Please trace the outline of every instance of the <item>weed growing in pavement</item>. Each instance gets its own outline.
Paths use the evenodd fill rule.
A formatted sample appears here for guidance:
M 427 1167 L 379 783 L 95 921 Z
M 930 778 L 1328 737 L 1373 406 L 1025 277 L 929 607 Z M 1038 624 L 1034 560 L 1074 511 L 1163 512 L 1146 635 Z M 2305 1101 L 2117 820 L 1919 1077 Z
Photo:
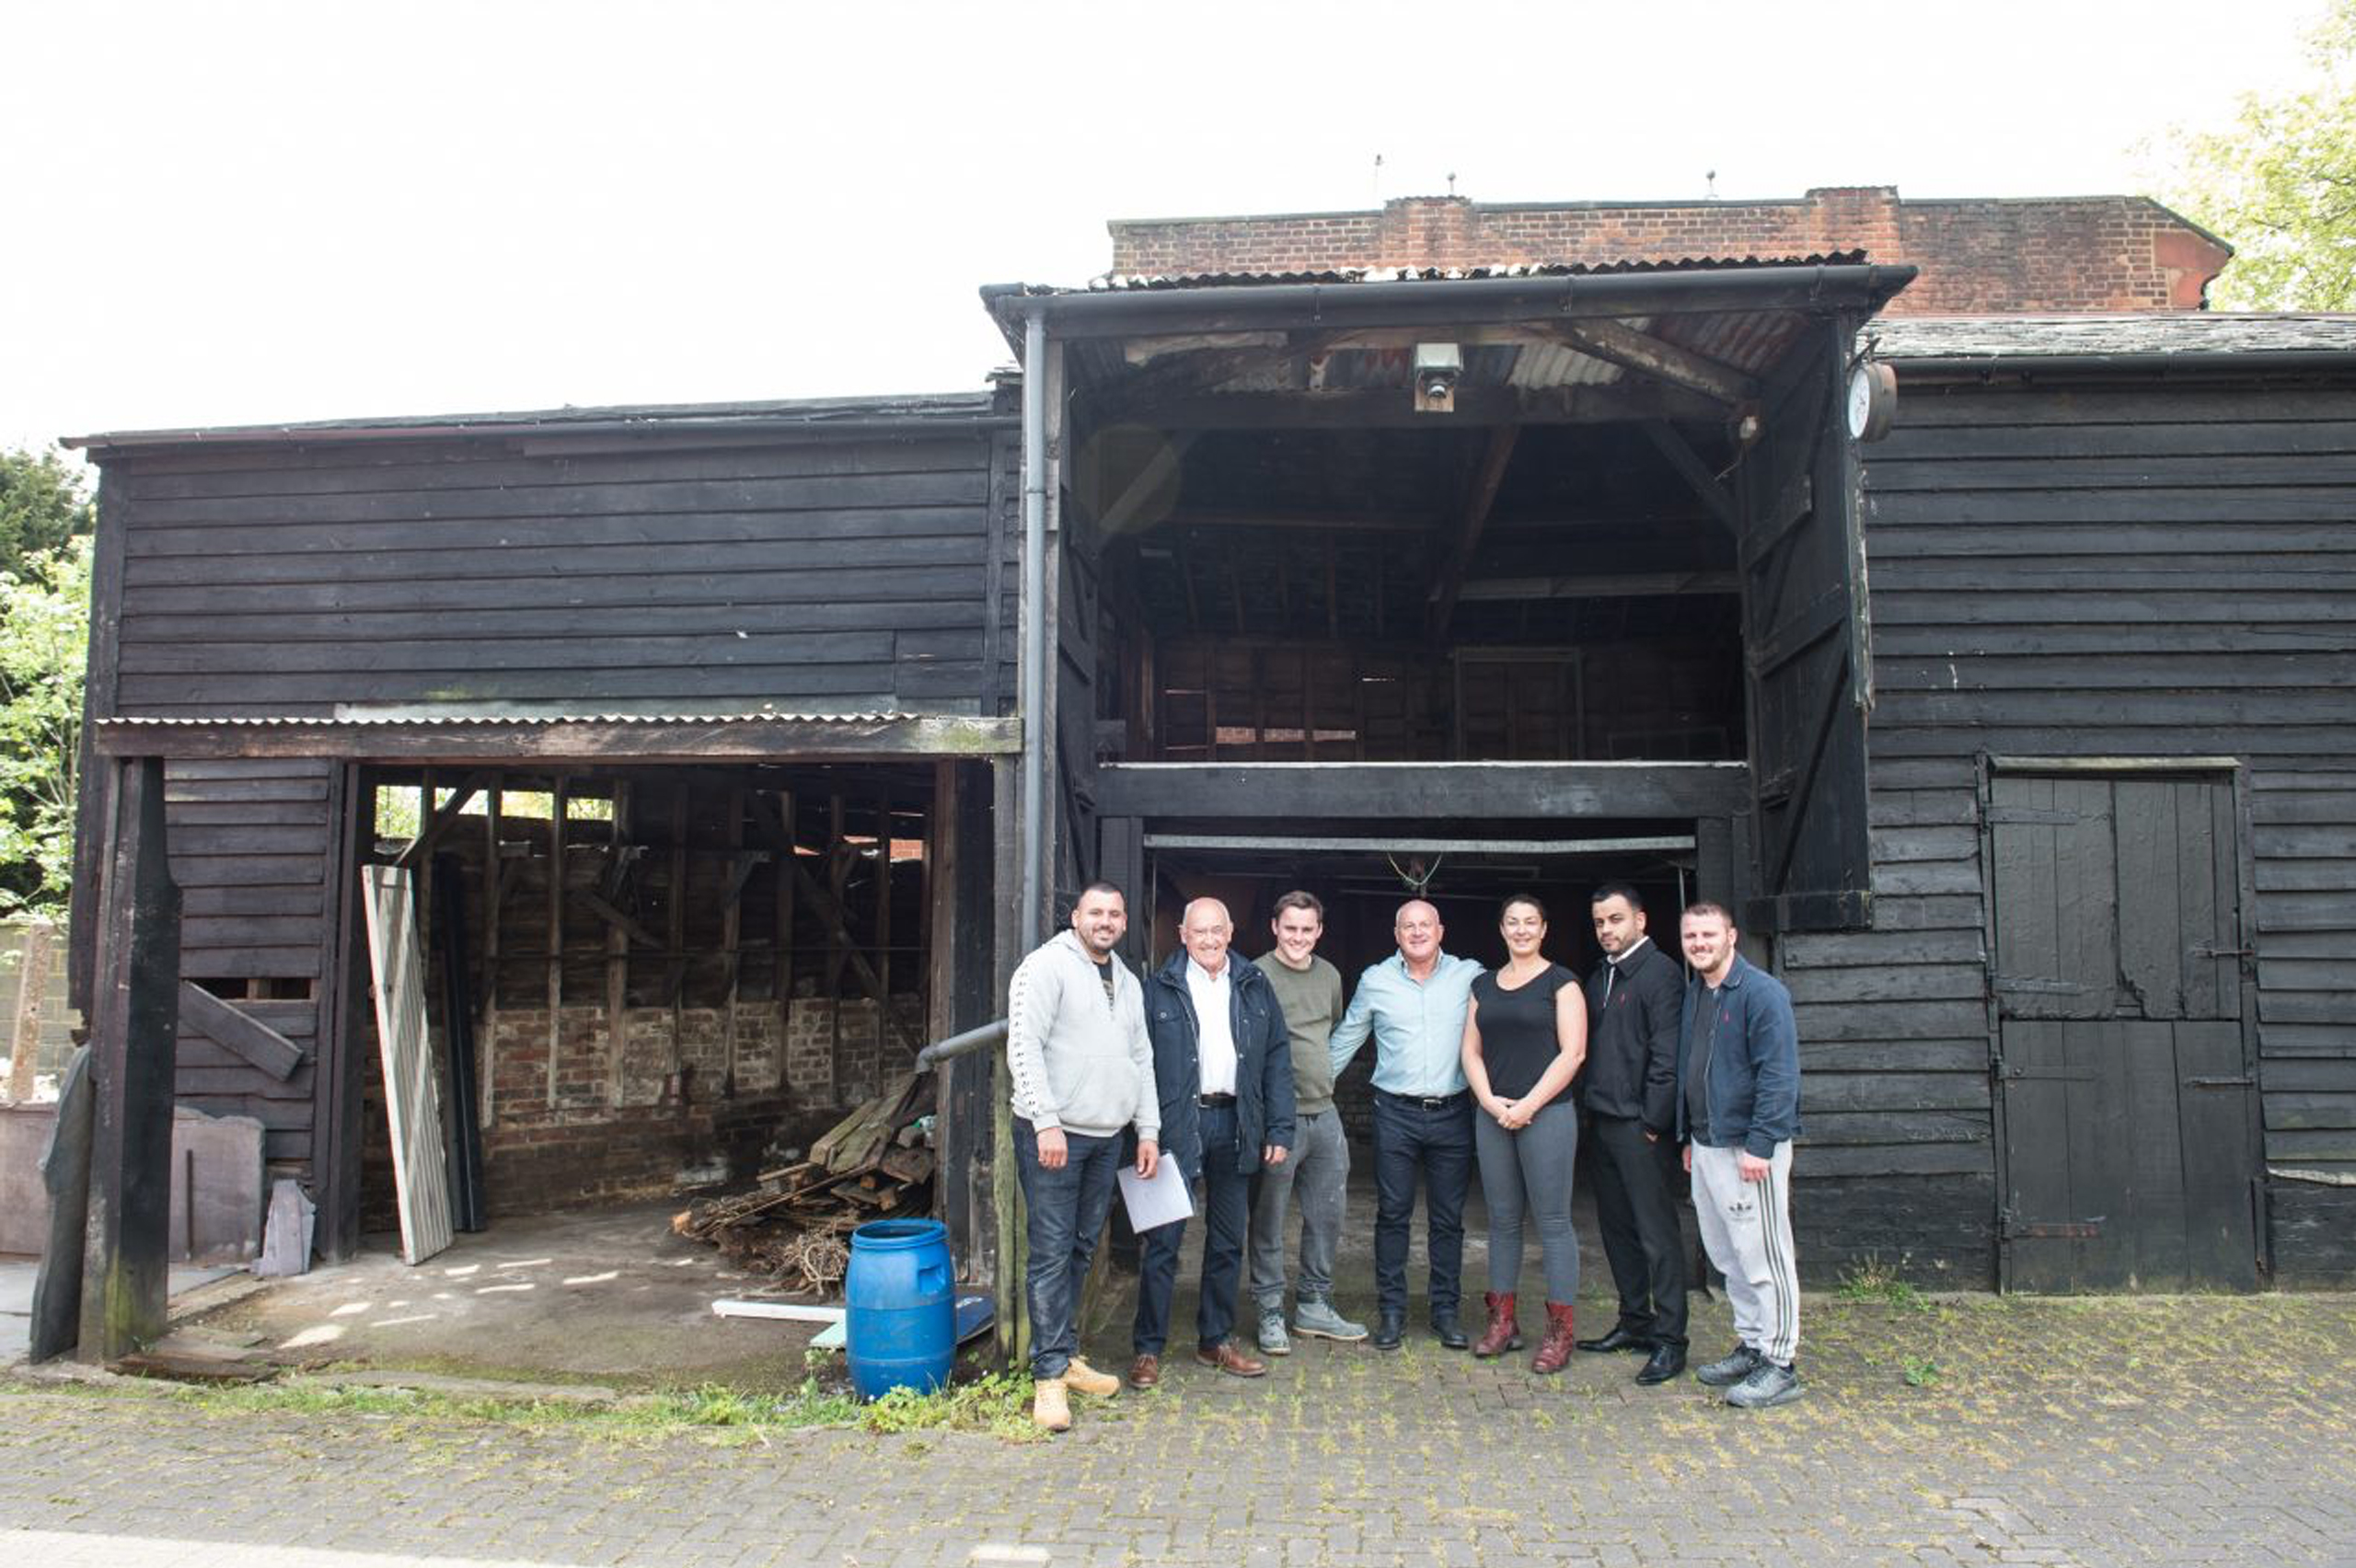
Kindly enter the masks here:
M 1902 1256 L 1897 1264 L 1887 1263 L 1877 1253 L 1870 1253 L 1843 1271 L 1837 1293 L 1842 1300 L 1853 1303 L 1877 1303 L 1910 1311 L 1927 1311 L 1931 1304 L 1919 1289 L 1900 1274 L 1906 1261 Z
M 1937 1386 L 1944 1373 L 1936 1361 L 1925 1356 L 1908 1356 L 1905 1361 L 1901 1375 L 1905 1382 L 1911 1387 L 1921 1389 L 1930 1389 Z

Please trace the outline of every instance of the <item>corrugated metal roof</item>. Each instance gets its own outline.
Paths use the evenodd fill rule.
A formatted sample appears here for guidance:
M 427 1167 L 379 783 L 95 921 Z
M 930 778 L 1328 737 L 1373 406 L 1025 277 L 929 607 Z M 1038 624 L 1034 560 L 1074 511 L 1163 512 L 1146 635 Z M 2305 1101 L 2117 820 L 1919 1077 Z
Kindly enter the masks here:
M 569 724 L 649 727 L 689 725 L 869 725 L 954 716 L 882 710 L 849 713 L 807 713 L 766 711 L 676 714 L 437 711 L 421 709 L 383 712 L 343 710 L 332 716 L 129 716 L 98 721 L 99 727 L 183 728 L 217 727 L 265 729 L 329 727 L 422 730 L 457 727 L 548 727 Z
M 427 438 L 445 435 L 561 433 L 744 428 L 769 430 L 829 429 L 875 424 L 968 423 L 992 415 L 996 395 L 981 391 L 836 398 L 571 407 L 553 409 L 364 418 L 265 424 L 137 430 L 67 437 L 61 444 L 102 453 L 110 449 L 182 444 L 239 444 L 346 439 Z
M 1782 257 L 1689 257 L 1671 259 L 1632 259 L 1599 262 L 1519 264 L 1477 268 L 1363 268 L 1292 271 L 1230 271 L 1167 274 L 1102 274 L 1077 290 L 1043 285 L 1026 285 L 1022 292 L 1033 294 L 1219 287 L 1446 281 L 1595 275 L 1851 264 L 1862 263 L 1867 254 L 1862 249 Z
M 2091 316 L 2029 316 L 1957 317 L 1908 317 L 1876 319 L 1860 337 L 1881 358 L 1894 362 L 1981 358 L 2008 360 L 2087 356 L 2148 356 L 2319 352 L 2356 352 L 2356 314 L 2234 314 L 2200 311 Z

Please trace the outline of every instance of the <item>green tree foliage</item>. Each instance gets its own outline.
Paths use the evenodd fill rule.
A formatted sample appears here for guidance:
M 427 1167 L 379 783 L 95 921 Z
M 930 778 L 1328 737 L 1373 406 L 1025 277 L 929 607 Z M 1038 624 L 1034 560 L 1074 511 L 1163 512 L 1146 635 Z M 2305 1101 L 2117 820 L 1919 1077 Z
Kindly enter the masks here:
M 17 571 L 27 558 L 56 551 L 72 538 L 92 535 L 95 525 L 95 509 L 80 472 L 65 464 L 54 450 L 40 452 L 0 450 L 0 571 Z
M 2235 247 L 2236 255 L 2212 288 L 2212 304 L 2235 310 L 2356 310 L 2356 0 L 2337 0 L 2308 40 L 2315 77 L 2303 88 L 2274 95 L 2244 94 L 2234 127 L 2218 133 L 2179 133 L 2174 138 L 2177 173 L 2168 201 Z
M 34 912 L 63 917 L 70 890 L 76 778 L 89 617 L 90 539 L 87 536 L 68 539 L 54 550 L 25 556 L 12 571 L 0 572 L 0 913 Z

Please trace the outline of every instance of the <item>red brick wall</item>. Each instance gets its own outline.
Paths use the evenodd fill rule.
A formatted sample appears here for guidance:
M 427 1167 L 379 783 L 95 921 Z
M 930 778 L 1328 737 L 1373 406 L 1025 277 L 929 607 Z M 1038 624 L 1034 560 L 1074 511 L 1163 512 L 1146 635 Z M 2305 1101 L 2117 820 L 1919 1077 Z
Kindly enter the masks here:
M 1863 249 L 1873 261 L 1914 263 L 1922 275 L 1893 305 L 1892 313 L 2088 312 L 2198 308 L 2203 289 L 2231 253 L 2167 210 L 2141 197 L 1903 202 L 1892 187 L 1815 189 L 1799 200 L 1635 204 L 1482 205 L 1456 197 L 1402 199 L 1377 212 L 1112 222 L 1115 274 L 1299 271 L 1354 268 L 1443 268 L 1792 256 Z

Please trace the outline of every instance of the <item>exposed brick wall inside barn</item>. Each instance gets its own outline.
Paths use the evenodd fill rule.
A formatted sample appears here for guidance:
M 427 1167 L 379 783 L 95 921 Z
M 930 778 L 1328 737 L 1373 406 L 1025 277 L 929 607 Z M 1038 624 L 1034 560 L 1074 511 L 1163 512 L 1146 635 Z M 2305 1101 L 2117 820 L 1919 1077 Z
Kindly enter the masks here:
M 564 1007 L 560 1016 L 557 1104 L 548 1102 L 548 1015 L 545 1009 L 503 1009 L 495 1018 L 491 1040 L 493 1124 L 485 1135 L 485 1193 L 492 1218 L 655 1197 L 679 1191 L 684 1174 L 725 1165 L 729 1181 L 747 1180 L 775 1148 L 804 1148 L 853 1105 L 875 1093 L 886 1075 L 905 1070 L 909 1050 L 884 1037 L 872 999 L 795 998 L 782 1030 L 774 1004 L 745 1004 L 737 1009 L 736 1080 L 727 1093 L 725 1020 L 721 1009 L 683 1009 L 678 1032 L 685 1095 L 671 1067 L 672 1012 L 658 1009 L 629 1009 L 620 1107 L 608 1099 L 607 1013 L 602 1006 Z M 393 1189 L 379 1086 L 371 1082 L 364 1226 L 391 1229 Z M 924 1026 L 919 997 L 902 993 L 893 1002 L 909 1032 Z
M 1804 255 L 1861 249 L 1874 261 L 1914 264 L 1922 275 L 1890 307 L 1893 314 L 2138 311 L 2194 308 L 2230 252 L 2166 208 L 2140 197 L 1905 201 L 1890 187 L 1815 189 L 1800 199 L 1774 201 L 1485 205 L 1453 197 L 1405 198 L 1371 212 L 1112 222 L 1114 274 L 1294 271 L 1349 268 L 1452 268 Z

